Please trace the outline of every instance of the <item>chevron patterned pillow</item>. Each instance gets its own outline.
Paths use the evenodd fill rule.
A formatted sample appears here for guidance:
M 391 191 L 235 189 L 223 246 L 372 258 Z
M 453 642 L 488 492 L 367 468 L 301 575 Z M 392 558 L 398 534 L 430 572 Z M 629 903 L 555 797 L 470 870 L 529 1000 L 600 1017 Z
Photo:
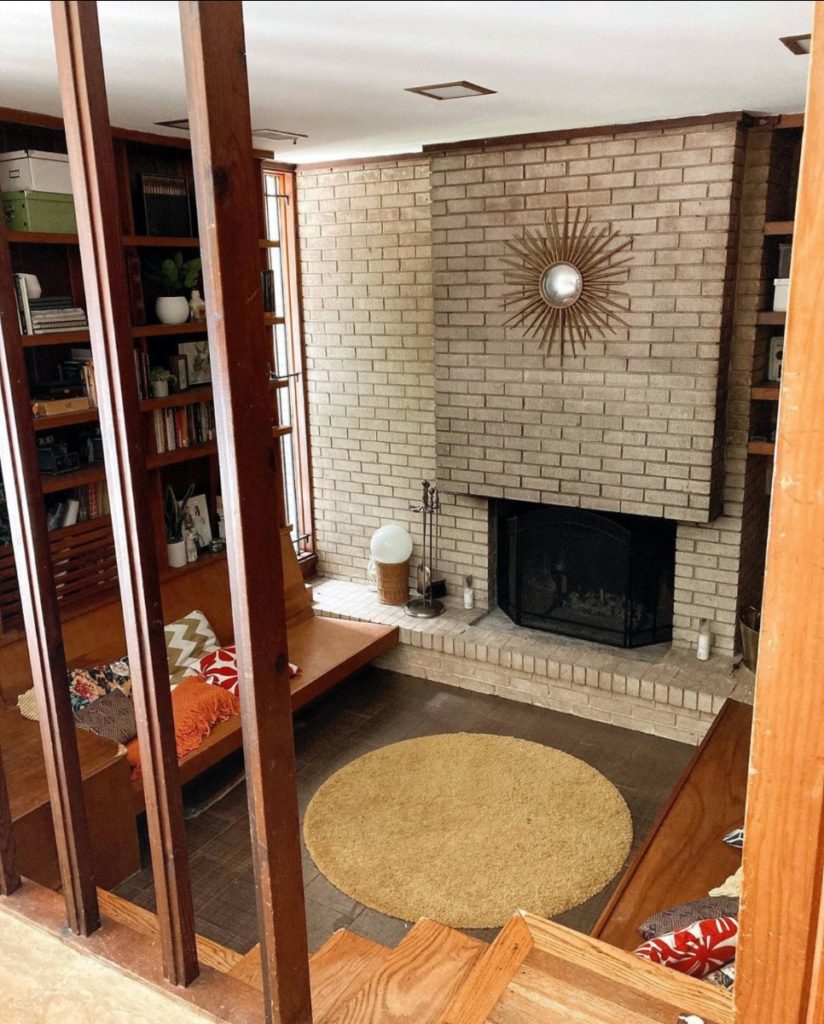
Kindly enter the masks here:
M 193 610 L 185 616 L 164 627 L 171 685 L 176 686 L 203 655 L 220 649 L 220 644 L 205 614 L 199 610 Z

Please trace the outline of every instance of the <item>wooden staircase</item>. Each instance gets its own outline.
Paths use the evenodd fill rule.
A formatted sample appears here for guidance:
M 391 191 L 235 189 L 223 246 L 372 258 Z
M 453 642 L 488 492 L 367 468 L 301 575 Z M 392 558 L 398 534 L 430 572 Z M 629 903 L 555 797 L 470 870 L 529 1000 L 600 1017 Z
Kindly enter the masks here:
M 681 1014 L 695 1014 L 708 1024 L 732 1024 L 732 999 L 727 991 L 644 961 L 625 951 L 521 911 L 513 916 L 490 945 L 431 920 L 419 920 L 393 950 L 345 930 L 338 931 L 310 959 L 313 1024 L 545 1024 L 675 1024 Z M 197 940 L 201 961 L 251 988 L 263 990 L 258 946 L 244 956 L 204 939 Z M 155 916 L 107 893 L 100 893 L 103 912 L 145 934 L 153 934 L 157 928 Z

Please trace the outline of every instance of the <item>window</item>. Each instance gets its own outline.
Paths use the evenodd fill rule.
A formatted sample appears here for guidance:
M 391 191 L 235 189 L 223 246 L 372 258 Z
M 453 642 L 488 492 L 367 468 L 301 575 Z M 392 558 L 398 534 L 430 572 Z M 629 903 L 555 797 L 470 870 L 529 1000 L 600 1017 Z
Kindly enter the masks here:
M 274 314 L 267 317 L 272 337 L 274 374 L 279 385 L 276 391 L 279 424 L 288 430 L 281 438 L 285 511 L 298 559 L 313 562 L 314 546 L 310 457 L 307 423 L 307 406 L 298 281 L 294 175 L 263 164 L 263 175 L 267 263 L 274 276 Z

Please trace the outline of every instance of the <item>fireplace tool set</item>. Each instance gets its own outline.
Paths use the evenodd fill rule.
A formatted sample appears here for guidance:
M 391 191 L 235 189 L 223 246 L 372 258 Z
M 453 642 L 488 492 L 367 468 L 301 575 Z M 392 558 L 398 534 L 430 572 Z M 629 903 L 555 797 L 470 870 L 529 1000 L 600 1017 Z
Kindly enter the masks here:
M 423 596 L 410 600 L 405 607 L 409 614 L 416 617 L 437 617 L 445 611 L 443 603 L 437 599 L 445 593 L 445 581 L 435 579 L 435 572 L 438 560 L 438 521 L 441 505 L 438 489 L 425 479 L 422 483 L 421 503 L 411 505 L 412 511 L 420 513 L 422 517 L 423 553 L 422 565 L 418 573 L 418 589 Z

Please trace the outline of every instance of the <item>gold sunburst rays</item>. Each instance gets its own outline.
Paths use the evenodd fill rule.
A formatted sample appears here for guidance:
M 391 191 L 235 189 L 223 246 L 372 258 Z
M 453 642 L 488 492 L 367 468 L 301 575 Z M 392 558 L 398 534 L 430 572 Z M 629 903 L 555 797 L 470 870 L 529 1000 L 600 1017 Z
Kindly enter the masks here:
M 544 232 L 525 229 L 522 236 L 505 242 L 515 257 L 504 257 L 503 262 L 510 268 L 505 273 L 505 281 L 517 287 L 504 295 L 504 306 L 517 308 L 503 323 L 523 326 L 527 334 L 539 340 L 539 347 L 551 354 L 557 340 L 562 365 L 567 346 L 576 357 L 595 331 L 616 332 L 615 324 L 630 326 L 619 314 L 629 308 L 627 293 L 615 286 L 627 280 L 630 255 L 619 256 L 632 243 L 632 237 L 622 239 L 619 232 L 591 224 L 589 214 L 578 207 L 572 215 L 567 202 L 560 221 L 556 209 L 552 210 Z

